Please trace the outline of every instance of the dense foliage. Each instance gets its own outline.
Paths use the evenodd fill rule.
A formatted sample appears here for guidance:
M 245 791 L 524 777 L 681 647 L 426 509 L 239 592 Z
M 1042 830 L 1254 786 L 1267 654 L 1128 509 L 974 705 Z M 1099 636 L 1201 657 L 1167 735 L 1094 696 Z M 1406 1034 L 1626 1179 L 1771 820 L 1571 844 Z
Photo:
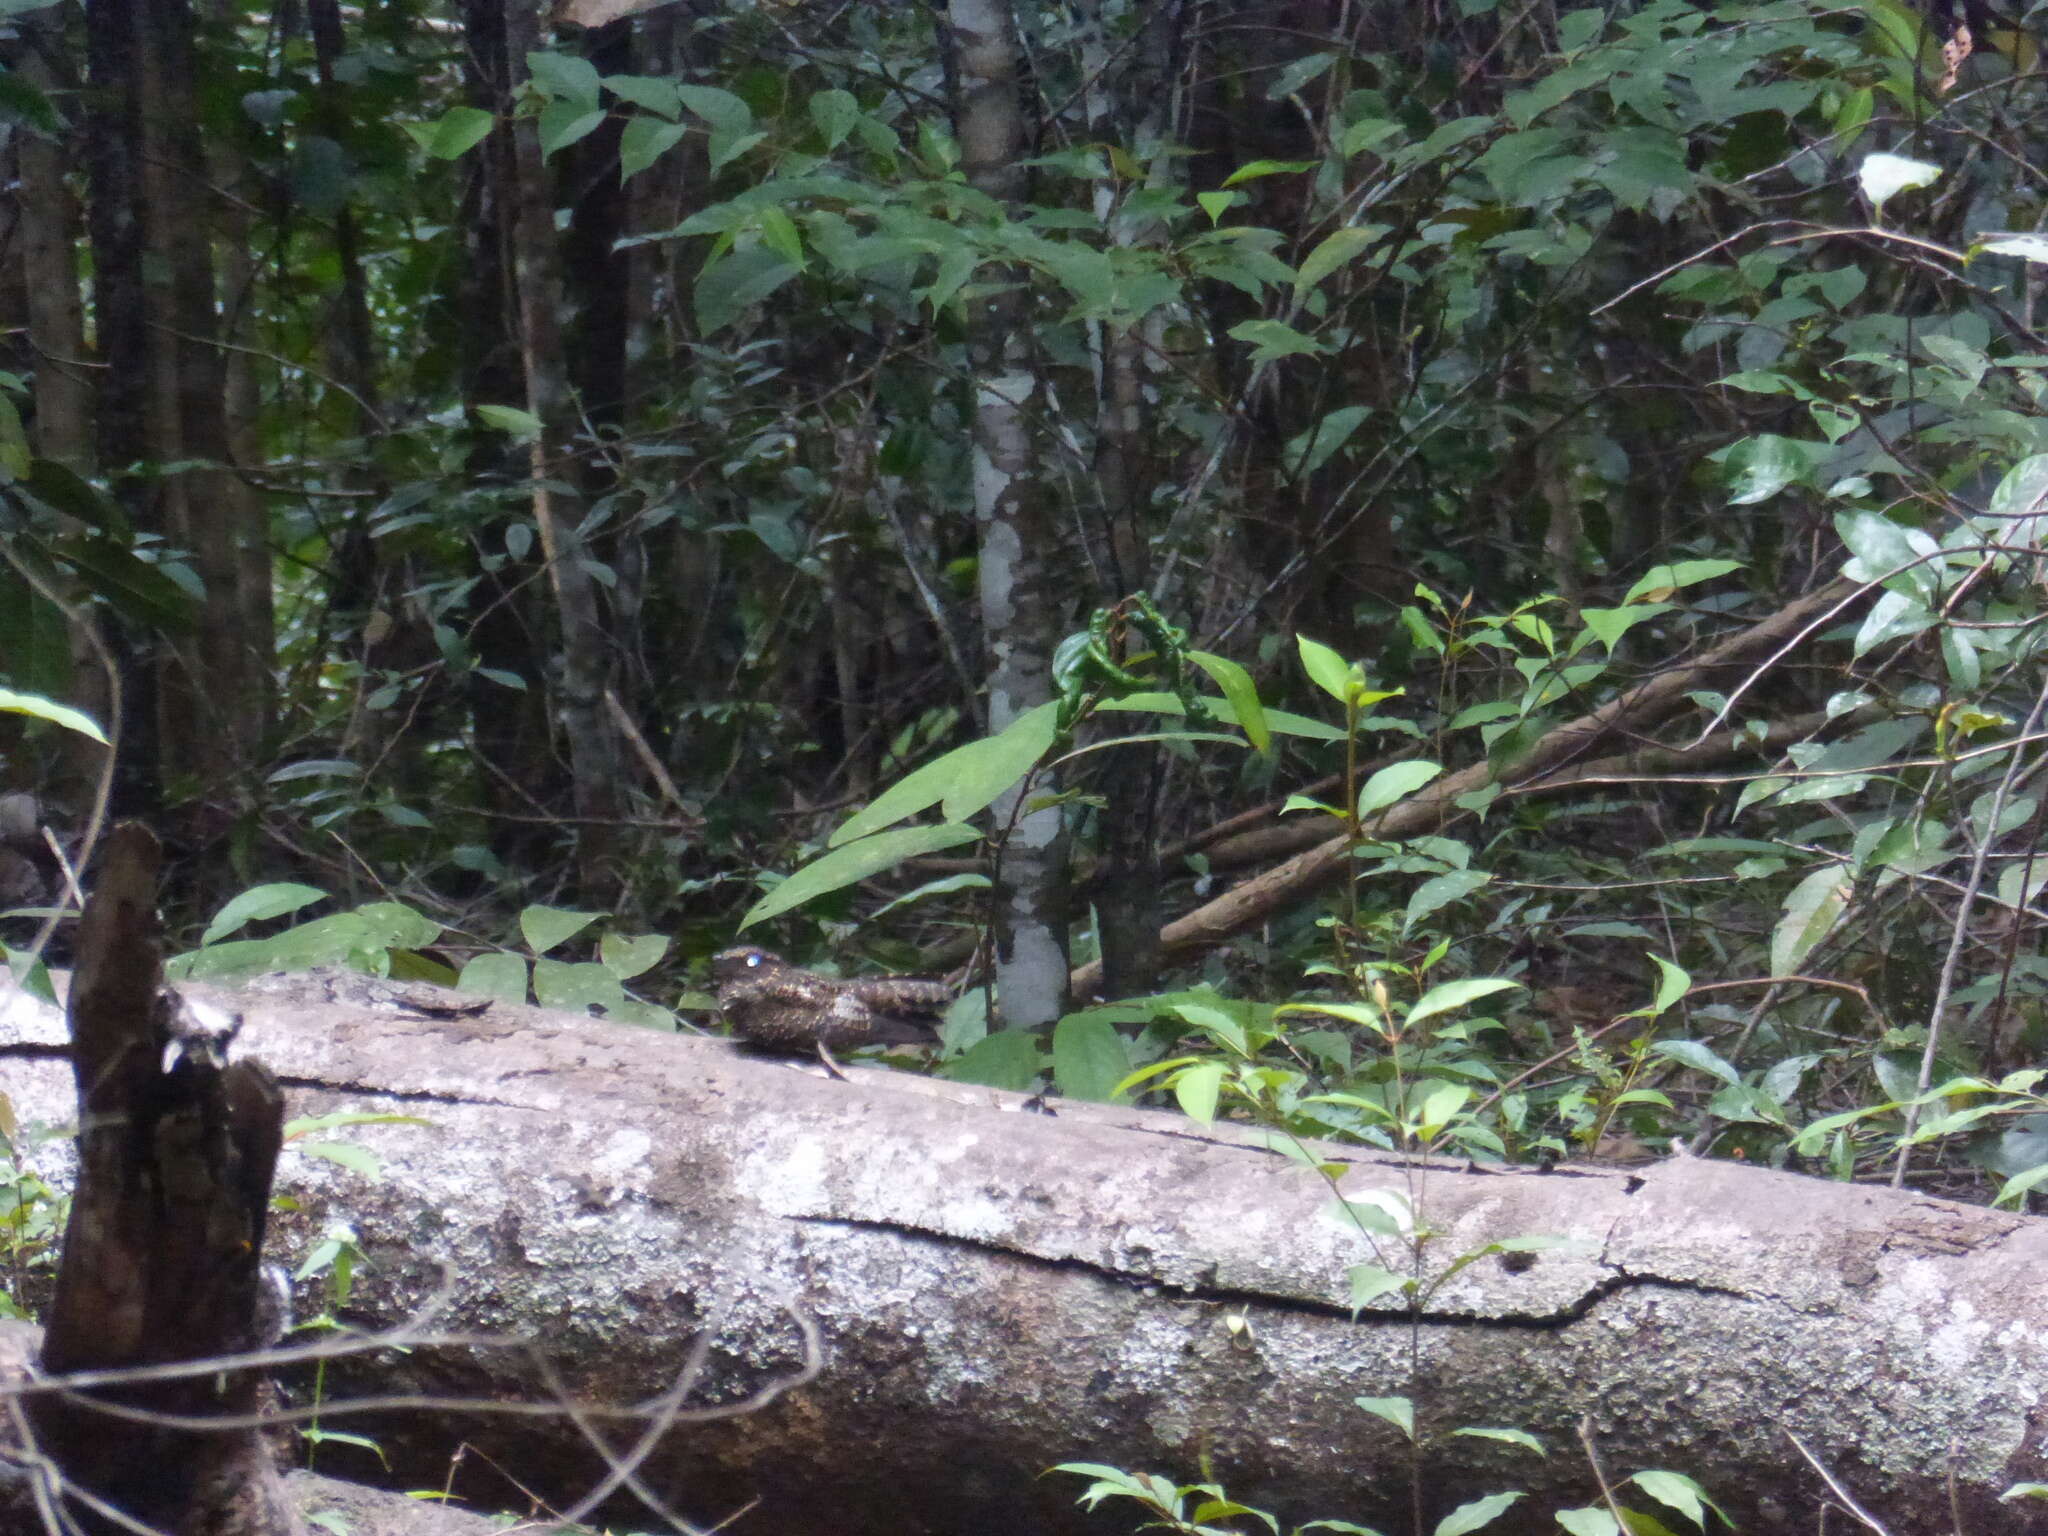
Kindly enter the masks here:
M 98 824 L 101 756 L 51 702 L 72 704 L 118 739 L 112 808 L 153 818 L 182 852 L 193 970 L 344 960 L 666 1024 L 701 1020 L 703 962 L 739 928 L 813 962 L 987 970 L 976 936 L 1007 897 L 1015 828 L 1055 806 L 1077 983 L 1106 1001 L 1004 1029 L 975 992 L 948 1024 L 943 1071 L 1097 1097 L 1172 1089 L 1191 1113 L 1250 1113 L 1288 1131 L 1521 1156 L 1669 1145 L 1854 1172 L 2033 1169 L 2041 1017 L 2039 581 L 2048 457 L 2036 319 L 2040 85 L 2027 35 L 1885 1 L 1572 4 L 1019 5 L 1010 92 L 1029 141 L 969 158 L 959 29 L 923 7 L 675 4 L 586 28 L 474 3 L 194 12 L 111 1 L 10 7 L 0 105 L 23 197 L 11 211 L 0 423 L 0 661 L 7 775 L 72 830 Z M 1038 694 L 990 707 L 1011 654 L 1041 657 Z M 990 451 L 990 401 L 1014 407 L 1021 460 Z M 154 57 L 190 58 L 190 89 L 143 83 Z

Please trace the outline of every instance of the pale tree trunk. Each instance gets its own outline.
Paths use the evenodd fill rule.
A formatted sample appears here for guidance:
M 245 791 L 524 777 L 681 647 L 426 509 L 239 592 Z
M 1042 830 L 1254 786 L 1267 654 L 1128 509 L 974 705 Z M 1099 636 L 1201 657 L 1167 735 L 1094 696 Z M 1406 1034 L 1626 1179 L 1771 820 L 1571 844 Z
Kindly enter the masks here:
M 536 120 L 525 116 L 512 122 L 511 195 L 513 270 L 528 409 L 541 425 L 530 451 L 532 504 L 557 608 L 562 650 L 554 690 L 560 733 L 568 742 L 577 840 L 577 884 L 583 900 L 602 903 L 617 895 L 622 877 L 614 855 L 623 771 L 618 736 L 605 702 L 612 678 L 611 641 L 581 527 L 585 510 L 570 452 L 581 422 L 566 368 L 559 312 L 565 293 L 552 184 L 542 159 Z M 516 79 L 528 54 L 543 47 L 537 11 L 530 0 L 515 0 L 506 13 L 506 49 Z
M 1055 694 L 1050 662 L 1062 628 L 1058 591 L 1064 569 L 1042 479 L 1041 390 L 1030 352 L 1026 290 L 1018 284 L 973 304 L 968 330 L 974 407 L 973 475 L 976 516 L 980 531 L 979 596 L 988 659 L 989 727 L 996 733 Z M 1010 1027 L 1045 1028 L 1064 1012 L 1066 999 L 1066 840 L 1058 807 L 1028 808 L 1015 790 L 991 807 L 1002 846 L 993 890 L 996 985 L 1004 1019 Z M 1027 136 L 1019 90 L 1021 54 L 1007 0 L 952 0 L 948 12 L 962 167 L 974 187 L 1013 206 L 1022 199 Z M 1058 784 L 1043 776 L 1027 786 L 1033 798 L 1053 793 Z

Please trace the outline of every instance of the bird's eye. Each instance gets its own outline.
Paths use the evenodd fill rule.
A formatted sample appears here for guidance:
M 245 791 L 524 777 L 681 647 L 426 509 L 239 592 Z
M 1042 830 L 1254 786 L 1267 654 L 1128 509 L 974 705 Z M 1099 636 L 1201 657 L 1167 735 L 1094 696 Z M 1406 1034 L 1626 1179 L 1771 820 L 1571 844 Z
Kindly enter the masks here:
M 758 967 L 762 962 L 762 956 L 758 954 L 749 954 L 746 958 L 746 963 L 749 968 Z

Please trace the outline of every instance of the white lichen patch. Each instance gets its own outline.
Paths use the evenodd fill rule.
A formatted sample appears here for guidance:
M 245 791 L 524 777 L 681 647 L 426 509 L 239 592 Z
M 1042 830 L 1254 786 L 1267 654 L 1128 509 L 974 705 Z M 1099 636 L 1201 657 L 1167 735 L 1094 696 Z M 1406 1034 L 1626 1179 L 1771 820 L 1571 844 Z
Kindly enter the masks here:
M 651 1136 L 642 1129 L 630 1128 L 613 1131 L 593 1154 L 588 1165 L 593 1179 L 612 1181 L 613 1197 L 621 1190 L 644 1192 L 651 1169 L 650 1155 L 653 1145 Z
M 751 1191 L 762 1208 L 783 1217 L 821 1215 L 828 1211 L 830 1186 L 827 1173 L 831 1160 L 823 1140 L 815 1134 L 800 1133 L 771 1145 L 760 1145 L 747 1156 L 736 1171 L 735 1183 Z

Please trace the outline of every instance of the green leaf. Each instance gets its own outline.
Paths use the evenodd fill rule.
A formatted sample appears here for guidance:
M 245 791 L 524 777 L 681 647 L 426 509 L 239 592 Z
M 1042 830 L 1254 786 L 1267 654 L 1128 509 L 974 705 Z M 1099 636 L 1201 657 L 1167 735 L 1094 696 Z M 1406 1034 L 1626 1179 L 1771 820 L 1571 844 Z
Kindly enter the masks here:
M 1691 980 L 1689 973 L 1661 957 L 1654 955 L 1650 957 L 1659 970 L 1660 977 L 1652 1009 L 1653 1015 L 1660 1015 L 1681 999 L 1690 988 Z
M 1660 1503 L 1679 1511 L 1703 1530 L 1709 1525 L 1706 1516 L 1710 1509 L 1726 1523 L 1732 1526 L 1726 1514 L 1711 1500 L 1698 1482 L 1686 1475 L 1663 1470 L 1650 1469 L 1634 1474 L 1631 1480 L 1648 1495 Z
M 823 137 L 828 150 L 837 147 L 848 135 L 862 114 L 858 102 L 851 93 L 840 89 L 831 89 L 813 94 L 807 105 L 809 114 Z
M 39 718 L 86 736 L 105 745 L 108 740 L 95 722 L 83 712 L 40 696 L 0 687 L 0 711 Z
M 221 908 L 201 937 L 201 948 L 209 946 L 253 921 L 262 921 L 292 912 L 325 898 L 325 892 L 307 885 L 290 883 L 272 883 L 250 888 L 233 898 Z
M 1589 608 L 1581 610 L 1580 616 L 1587 629 L 1611 652 L 1629 630 L 1639 623 L 1657 617 L 1670 610 L 1670 604 L 1655 603 L 1615 608 Z
M 749 909 L 738 926 L 741 930 L 912 858 L 980 839 L 980 833 L 971 826 L 948 823 L 939 825 L 893 829 L 838 847 L 798 869 Z
M 1030 1030 L 1009 1029 L 987 1035 L 960 1056 L 940 1067 L 938 1075 L 947 1079 L 1020 1092 L 1030 1090 L 1042 1066 L 1042 1050 L 1038 1035 Z
M 670 939 L 664 935 L 652 934 L 629 937 L 607 932 L 600 940 L 599 960 L 608 971 L 621 981 L 643 974 L 661 960 L 670 946 Z
M 519 919 L 522 936 L 533 954 L 542 956 L 598 920 L 601 914 L 580 912 L 534 904 L 521 911 Z
M 1435 1526 L 1433 1536 L 1466 1536 L 1489 1525 L 1524 1496 L 1522 1492 L 1504 1492 L 1470 1502 L 1455 1509 Z
M 472 957 L 462 968 L 458 985 L 461 991 L 495 998 L 509 1003 L 524 1004 L 528 997 L 528 968 L 525 958 L 509 952 L 491 952 Z
M 1627 605 L 1643 601 L 1659 601 L 1682 588 L 1718 578 L 1744 568 L 1743 562 L 1721 559 L 1696 559 L 1654 566 L 1631 587 L 1622 602 Z
M 718 331 L 767 299 L 797 274 L 797 269 L 765 244 L 740 250 L 702 271 L 693 293 L 693 305 L 699 326 L 707 333 Z
M 801 272 L 805 266 L 804 246 L 801 235 L 795 223 L 782 209 L 770 206 L 762 208 L 756 216 L 755 225 L 763 244 Z
M 455 160 L 472 148 L 490 133 L 495 121 L 491 113 L 475 107 L 461 106 L 451 109 L 433 122 L 403 124 L 405 130 L 426 153 L 437 159 Z
M 1447 1082 L 1438 1082 L 1430 1086 L 1412 1112 L 1412 1124 L 1418 1136 L 1425 1142 L 1434 1141 L 1471 1098 L 1472 1090 L 1465 1085 Z
M 1234 717 L 1253 747 L 1261 753 L 1271 754 L 1271 734 L 1255 683 L 1246 669 L 1231 659 L 1203 651 L 1189 650 L 1185 658 L 1206 673 L 1217 684 Z
M 1050 701 L 1018 716 L 1001 732 L 955 749 L 898 781 L 834 832 L 827 846 L 837 848 L 942 803 L 947 820 L 960 822 L 978 813 L 1021 780 L 1050 749 L 1057 734 L 1058 704 Z
M 378 902 L 302 924 L 265 939 L 224 941 L 176 958 L 166 969 L 177 979 L 230 978 L 268 970 L 301 971 L 324 965 L 343 965 L 381 975 L 391 970 L 395 951 L 420 949 L 440 937 L 441 926 L 411 908 L 395 902 Z
M 1703 1043 L 1687 1040 L 1657 1041 L 1651 1048 L 1654 1052 L 1715 1077 L 1731 1085 L 1740 1085 L 1740 1073 Z
M 1348 1274 L 1351 1308 L 1354 1316 L 1382 1296 L 1404 1289 L 1408 1282 L 1404 1277 L 1377 1265 L 1362 1263 L 1350 1267 Z
M 544 108 L 537 122 L 538 141 L 544 159 L 587 136 L 604 122 L 606 114 L 599 108 L 576 101 L 558 100 Z
M 601 964 L 594 962 L 564 962 L 542 958 L 534 960 L 532 976 L 535 999 L 540 1006 L 581 1013 L 595 1007 L 610 1009 L 627 1001 L 619 980 Z
M 1206 1062 L 1184 1070 L 1174 1079 L 1173 1087 L 1177 1101 L 1183 1112 L 1196 1121 L 1206 1124 L 1214 1120 L 1227 1067 L 1223 1062 Z
M 1444 772 L 1440 764 L 1422 760 L 1410 760 L 1389 765 L 1372 775 L 1360 791 L 1357 812 L 1359 820 L 1363 822 L 1430 782 Z
M 1571 1536 L 1622 1536 L 1620 1525 L 1608 1510 L 1596 1506 L 1555 1511 L 1554 1517 L 1559 1525 Z
M 585 110 L 593 109 L 599 100 L 600 78 L 594 65 L 582 57 L 553 52 L 528 52 L 526 61 L 532 80 L 541 92 L 551 98 L 572 103 Z
M 1249 1056 L 1249 1044 L 1243 1023 L 1235 1016 L 1221 1008 L 1198 1002 L 1179 1002 L 1172 1005 L 1170 1013 L 1201 1030 L 1222 1046 L 1240 1056 Z
M 1353 1399 L 1357 1406 L 1394 1425 L 1412 1442 L 1416 1439 L 1413 1401 L 1406 1396 L 1360 1396 Z
M 1372 413 L 1372 407 L 1358 405 L 1341 407 L 1326 414 L 1312 427 L 1289 441 L 1285 449 L 1285 456 L 1296 479 L 1314 475 L 1355 432 Z
M 1464 1007 L 1480 998 L 1506 990 L 1522 988 L 1522 983 L 1504 978 L 1462 978 L 1437 985 L 1422 996 L 1407 1013 L 1407 1022 L 1411 1026 L 1422 1019 Z
M 1509 1427 L 1463 1426 L 1451 1430 L 1449 1434 L 1496 1441 L 1517 1446 L 1534 1452 L 1539 1455 L 1547 1455 L 1547 1450 L 1538 1438 L 1526 1431 Z
M 1290 356 L 1306 354 L 1313 355 L 1328 351 L 1327 346 L 1276 320 L 1259 319 L 1242 322 L 1232 327 L 1227 333 L 1233 338 L 1253 345 L 1251 360 L 1255 365 Z
M 965 872 L 931 880 L 893 899 L 874 911 L 871 921 L 892 911 L 932 897 L 968 890 L 988 889 L 991 884 L 988 876 L 979 873 Z
M 1340 229 L 1321 241 L 1301 262 L 1295 281 L 1295 292 L 1297 301 L 1319 282 L 1386 237 L 1388 229 L 1387 225 L 1376 224 Z
M 1070 1014 L 1055 1025 L 1052 1047 L 1054 1085 L 1063 1098 L 1107 1102 L 1114 1099 L 1116 1086 L 1132 1070 L 1128 1044 L 1108 1019 Z
M 752 110 L 743 99 L 731 92 L 715 87 L 696 85 L 679 85 L 678 90 L 683 102 L 692 112 L 706 120 L 713 129 L 732 134 L 742 133 L 751 127 L 753 120 Z
M 1304 671 L 1312 682 L 1343 705 L 1349 701 L 1355 681 L 1361 680 L 1351 665 L 1336 651 L 1304 635 L 1296 634 L 1297 646 Z
M 622 132 L 619 151 L 620 165 L 620 179 L 622 183 L 650 166 L 684 137 L 687 130 L 680 124 L 662 122 L 652 118 L 636 116 L 627 123 Z
M 63 119 L 49 98 L 15 70 L 0 71 L 0 119 L 10 119 L 30 127 L 49 138 L 59 138 L 65 126 Z M 14 0 L 12 4 L 0 7 L 0 16 L 16 14 L 20 11 L 41 8 L 31 0 L 27 4 Z
M 1772 975 L 1779 977 L 1794 975 L 1807 956 L 1827 936 L 1846 909 L 1852 883 L 1852 873 L 1844 866 L 1830 865 L 1809 873 L 1788 895 L 1781 918 L 1773 932 L 1771 944 Z
M 383 1166 L 382 1159 L 368 1149 L 354 1143 L 300 1141 L 293 1143 L 294 1150 L 306 1155 L 323 1159 L 365 1178 L 374 1180 L 381 1177 Z
M 708 136 L 709 170 L 714 175 L 724 166 L 765 140 L 768 135 L 760 132 L 737 133 L 715 130 Z
M 617 75 L 603 77 L 602 84 L 622 100 L 667 120 L 674 121 L 681 115 L 682 105 L 675 80 L 665 77 Z
M 1402 928 L 1404 934 L 1412 931 L 1417 923 L 1490 883 L 1493 877 L 1485 871 L 1467 869 L 1451 871 L 1424 881 L 1411 896 L 1404 910 Z
M 1248 163 L 1231 174 L 1223 184 L 1226 189 L 1246 181 L 1276 174 L 1290 174 L 1315 169 L 1316 161 L 1280 161 L 1262 159 Z
M 524 410 L 500 404 L 480 403 L 471 407 L 475 414 L 489 426 L 507 432 L 519 441 L 533 441 L 541 436 L 542 424 L 538 417 Z

